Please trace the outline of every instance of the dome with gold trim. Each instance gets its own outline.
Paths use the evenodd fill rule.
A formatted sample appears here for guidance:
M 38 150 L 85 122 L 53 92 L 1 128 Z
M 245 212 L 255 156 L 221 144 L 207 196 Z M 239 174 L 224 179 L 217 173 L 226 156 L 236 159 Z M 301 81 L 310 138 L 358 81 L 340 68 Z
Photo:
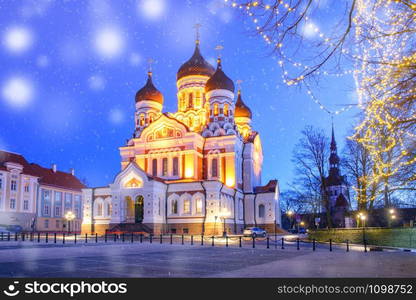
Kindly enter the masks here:
M 152 79 L 152 73 L 148 71 L 148 78 L 146 83 L 144 87 L 139 90 L 136 94 L 135 99 L 136 102 L 148 100 L 157 102 L 163 105 L 164 99 L 163 95 L 154 85 Z
M 245 105 L 245 104 L 242 99 L 241 95 L 241 91 L 239 89 L 238 94 L 238 95 L 235 107 L 235 112 L 234 116 L 237 117 L 245 117 L 251 119 L 252 117 L 252 113 L 249 107 Z
M 198 75 L 208 76 L 209 77 L 213 75 L 216 69 L 204 59 L 200 52 L 199 46 L 199 42 L 197 41 L 195 49 L 193 54 L 191 58 L 180 67 L 177 73 L 177 80 L 187 76 Z
M 210 77 L 206 83 L 205 87 L 205 91 L 207 92 L 218 89 L 223 89 L 228 90 L 232 92 L 234 92 L 235 86 L 234 87 L 234 82 L 223 72 L 221 63 L 221 59 L 218 59 L 218 63 L 217 68 L 214 74 Z

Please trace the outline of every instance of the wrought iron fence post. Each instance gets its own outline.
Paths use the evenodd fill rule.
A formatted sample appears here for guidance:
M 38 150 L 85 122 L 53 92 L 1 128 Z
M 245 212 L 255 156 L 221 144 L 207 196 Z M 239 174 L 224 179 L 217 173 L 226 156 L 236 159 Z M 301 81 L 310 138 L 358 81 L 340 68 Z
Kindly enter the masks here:
M 135 242 L 134 241 L 134 234 L 132 231 L 131 236 L 131 243 Z
M 122 236 L 122 241 L 124 244 L 125 240 L 125 234 L 123 231 Z
M 15 238 L 14 238 L 16 242 L 18 240 L 18 236 L 16 231 L 15 233 Z
M 57 239 L 57 235 L 55 231 L 54 236 L 54 242 L 56 245 Z
M 191 245 L 193 245 L 193 235 L 191 235 Z
M 107 232 L 106 231 L 104 238 L 106 244 L 107 242 Z
M 330 249 L 328 250 L 332 251 L 332 239 L 329 240 L 330 244 Z
M 313 251 L 317 250 L 316 249 L 316 241 L 317 240 L 313 239 Z
M 181 240 L 181 244 L 184 245 L 184 236 L 182 233 Z
M 150 234 L 149 239 L 149 240 L 152 245 L 153 239 L 153 234 Z
M 143 234 L 140 234 L 140 243 L 144 242 L 143 241 Z
M 267 237 L 267 249 L 269 249 L 269 237 Z
M 74 242 L 76 245 L 77 241 L 77 233 L 74 233 Z
M 297 250 L 300 250 L 300 240 L 301 239 L 297 238 Z
M 346 243 L 346 252 L 349 252 L 349 241 L 347 238 Z
M 62 236 L 62 241 L 64 245 L 65 243 L 65 231 Z
M 95 242 L 98 243 L 98 234 L 96 232 L 95 237 Z
M 282 237 L 281 242 L 281 249 L 284 249 L 284 237 Z
M 47 244 L 48 242 L 48 232 L 46 232 L 45 241 Z
M 39 244 L 40 242 L 40 232 L 38 232 L 37 236 L 37 240 Z M 10 238 L 10 236 L 8 237 Z M 9 240 L 10 240 L 11 239 L 9 239 Z
M 239 236 L 239 246 L 241 249 L 242 245 L 242 238 L 243 237 Z
M 85 236 L 85 243 L 88 243 L 88 233 L 86 233 Z
M 252 240 L 252 248 L 255 248 L 255 238 L 253 235 Z
M 173 244 L 173 236 L 174 235 L 170 234 L 170 244 Z
M 204 235 L 201 235 L 201 246 L 205 245 L 204 244 Z
M 212 237 L 212 246 L 214 246 L 214 241 L 215 237 L 213 235 Z
M 164 235 L 160 234 L 160 244 L 164 243 L 163 242 L 163 236 Z
M 364 241 L 364 252 L 367 252 L 367 242 L 365 238 Z
M 226 235 L 226 247 L 228 247 L 228 235 Z

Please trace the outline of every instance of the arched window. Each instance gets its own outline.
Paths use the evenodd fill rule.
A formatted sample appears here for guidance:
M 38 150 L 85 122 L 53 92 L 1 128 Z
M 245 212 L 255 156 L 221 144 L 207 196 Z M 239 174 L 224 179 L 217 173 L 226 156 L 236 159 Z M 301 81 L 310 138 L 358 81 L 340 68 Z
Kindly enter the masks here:
M 211 162 L 211 176 L 214 177 L 218 177 L 218 160 L 217 158 L 213 158 Z
M 178 204 L 177 200 L 172 200 L 171 213 L 173 214 L 177 214 L 178 212 Z
M 189 93 L 189 103 L 188 107 L 191 108 L 193 108 L 193 93 Z
M 139 124 L 140 126 L 144 126 L 145 124 L 145 119 L 144 114 L 140 114 L 139 120 L 140 118 Z
M 100 202 L 97 206 L 97 216 L 103 216 L 103 204 L 101 203 Z
M 191 203 L 190 199 L 185 199 L 183 203 L 183 213 L 186 214 L 190 214 L 191 212 Z
M 107 203 L 107 213 L 106 211 L 107 216 L 111 216 L 112 214 L 112 208 L 111 203 Z
M 260 204 L 258 208 L 258 212 L 259 218 L 264 218 L 265 214 L 265 206 L 262 204 Z
M 179 168 L 178 157 L 174 157 L 173 160 L 173 171 L 172 169 L 173 176 L 178 176 L 179 173 L 178 166 Z
M 162 174 L 163 176 L 167 176 L 168 174 L 168 160 L 167 158 L 163 158 L 162 161 Z
M 196 209 L 196 213 L 199 214 L 203 213 L 202 212 L 202 200 L 201 198 L 197 198 L 195 202 Z
M 157 176 L 157 159 L 153 159 L 152 162 L 152 174 L 153 176 Z
M 218 104 L 216 102 L 214 105 L 214 116 L 218 116 L 219 112 Z
M 154 113 L 150 114 L 149 118 L 149 122 L 152 123 L 154 120 L 154 114 L 152 114 Z
M 229 108 L 228 104 L 225 104 L 224 107 L 223 112 L 224 110 L 224 115 L 228 117 L 229 115 Z

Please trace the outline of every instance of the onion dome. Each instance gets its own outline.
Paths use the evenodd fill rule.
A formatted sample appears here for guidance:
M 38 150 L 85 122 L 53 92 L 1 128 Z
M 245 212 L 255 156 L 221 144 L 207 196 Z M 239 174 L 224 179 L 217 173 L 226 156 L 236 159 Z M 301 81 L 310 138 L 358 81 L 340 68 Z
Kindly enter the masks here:
M 245 117 L 251 119 L 252 117 L 252 113 L 249 107 L 245 105 L 245 104 L 242 99 L 241 95 L 241 91 L 239 89 L 237 100 L 235 106 L 235 111 L 234 116 L 237 117 Z
M 204 59 L 200 52 L 199 45 L 199 41 L 197 40 L 195 49 L 193 54 L 191 58 L 180 67 L 177 73 L 177 80 L 178 80 L 186 76 L 197 75 L 202 75 L 210 77 L 214 74 L 215 68 Z
M 221 60 L 219 57 L 218 60 L 217 68 L 214 74 L 210 77 L 206 83 L 205 87 L 205 91 L 207 92 L 218 89 L 223 89 L 228 90 L 232 92 L 234 92 L 235 87 L 233 82 L 222 70 Z
M 163 105 L 163 103 L 164 99 L 162 93 L 158 90 L 157 90 L 152 81 L 152 72 L 148 71 L 148 78 L 146 83 L 144 87 L 139 90 L 136 94 L 135 99 L 136 102 L 147 100 L 154 101 L 159 103 Z

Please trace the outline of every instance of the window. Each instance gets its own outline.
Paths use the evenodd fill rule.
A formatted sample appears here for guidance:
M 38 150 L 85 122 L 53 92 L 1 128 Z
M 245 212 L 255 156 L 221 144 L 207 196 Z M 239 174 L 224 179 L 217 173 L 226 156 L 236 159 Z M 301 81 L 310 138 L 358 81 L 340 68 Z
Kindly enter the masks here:
M 178 204 L 177 200 L 172 200 L 172 204 L 171 213 L 173 214 L 177 214 L 178 212 Z
M 196 212 L 197 214 L 201 214 L 202 212 L 202 200 L 201 198 L 197 198 L 196 201 Z
M 178 157 L 174 157 L 173 160 L 173 176 L 177 176 L 179 175 L 179 171 L 178 169 L 179 165 L 178 161 Z
M 189 108 L 193 108 L 193 95 L 191 92 L 189 95 Z
M 211 164 L 211 176 L 214 177 L 218 177 L 218 160 L 219 159 L 216 158 L 212 159 Z
M 189 229 L 187 228 L 183 228 L 183 234 L 189 234 Z
M 49 215 L 49 205 L 45 204 L 47 205 L 44 205 L 44 215 Z
M 259 218 L 263 218 L 265 215 L 265 206 L 262 204 L 260 204 L 258 208 L 259 210 L 258 212 Z
M 0 178 L 0 190 L 2 187 L 2 178 Z
M 152 162 L 152 174 L 153 176 L 157 176 L 157 159 L 153 159 Z
M 214 105 L 214 116 L 217 116 L 219 113 L 218 105 L 216 102 Z
M 102 216 L 103 214 L 103 204 L 101 203 L 100 202 L 97 206 L 97 216 Z
M 183 207 L 183 212 L 186 214 L 190 214 L 191 210 L 191 204 L 189 199 L 185 199 L 187 200 L 184 200 Z
M 16 191 L 17 189 L 17 184 L 16 180 L 12 180 L 11 183 L 11 189 L 12 191 Z
M 145 122 L 144 114 L 140 114 L 139 124 L 140 126 L 144 126 Z
M 46 229 L 49 228 L 49 220 L 45 220 L 44 222 L 44 226 Z
M 78 207 L 77 207 L 74 209 L 76 218 L 80 218 L 80 211 Z
M 59 206 L 55 206 L 55 217 L 57 217 L 61 216 L 61 207 Z
M 107 209 L 107 212 L 106 210 L 107 216 L 111 216 L 112 214 L 112 207 L 110 203 L 107 203 L 107 207 L 106 205 Z
M 14 199 L 10 199 L 10 209 L 15 209 L 16 207 L 16 200 Z
M 24 192 L 29 192 L 30 188 L 29 183 L 25 183 L 24 190 Z
M 167 158 L 163 158 L 162 161 L 162 171 L 163 176 L 167 176 L 168 174 L 168 160 Z
M 228 104 L 225 104 L 224 107 L 223 112 L 224 110 L 224 115 L 227 116 L 229 116 L 229 109 Z
M 154 114 L 150 114 L 149 121 L 151 124 L 154 120 Z
M 24 210 L 28 210 L 29 208 L 29 201 L 28 200 L 24 200 L 23 204 L 23 208 Z
M 60 227 L 60 220 L 56 220 L 56 224 L 55 224 L 57 229 L 61 228 Z

